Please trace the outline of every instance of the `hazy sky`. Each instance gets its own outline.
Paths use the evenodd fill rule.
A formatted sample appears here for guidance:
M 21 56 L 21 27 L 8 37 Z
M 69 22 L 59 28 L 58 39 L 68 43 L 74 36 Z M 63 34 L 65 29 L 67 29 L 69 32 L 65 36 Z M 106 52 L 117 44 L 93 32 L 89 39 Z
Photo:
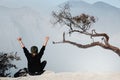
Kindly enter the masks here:
M 28 7 L 29 7 L 41 12 L 41 14 L 45 14 L 44 13 L 49 11 L 47 10 L 52 10 L 49 8 L 55 8 L 56 6 L 61 4 L 67 1 L 70 1 L 68 0 L 0 0 L 0 5 L 1 5 L 12 8 Z M 82 0 L 91 4 L 98 1 L 102 1 L 117 7 L 120 8 L 120 0 Z M 80 0 L 75 0 L 78 1 Z
M 39 7 L 42 6 L 40 7 L 47 6 L 51 6 L 52 5 L 53 6 L 58 5 L 66 1 L 69 1 L 67 0 L 0 0 L 0 5 L 2 5 L 14 7 L 27 6 L 34 6 L 38 7 L 39 5 Z M 120 0 L 82 0 L 88 2 L 89 3 L 93 3 L 98 1 L 102 1 L 108 3 L 112 5 L 120 8 Z M 76 0 L 74 0 L 74 1 L 75 1 Z
M 0 5 L 12 8 L 28 7 L 32 8 L 41 12 L 41 15 L 43 11 L 43 15 L 45 12 L 49 12 L 47 11 L 52 9 L 49 8 L 54 8 L 58 5 L 59 5 L 67 1 L 70 1 L 68 0 L 0 0 Z M 112 5 L 116 7 L 120 8 L 120 0 L 82 0 L 91 4 L 98 1 L 102 1 Z M 75 0 L 78 1 L 80 0 Z
M 102 1 L 112 5 L 117 7 L 120 8 L 120 0 L 82 0 L 88 2 L 89 3 L 93 3 L 98 1 Z

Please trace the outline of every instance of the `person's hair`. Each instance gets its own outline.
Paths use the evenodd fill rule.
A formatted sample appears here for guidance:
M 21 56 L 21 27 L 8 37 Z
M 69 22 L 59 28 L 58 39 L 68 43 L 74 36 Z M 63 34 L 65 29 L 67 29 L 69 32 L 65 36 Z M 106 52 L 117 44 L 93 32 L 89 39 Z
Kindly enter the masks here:
M 37 46 L 32 46 L 31 49 L 31 53 L 38 53 L 38 49 Z

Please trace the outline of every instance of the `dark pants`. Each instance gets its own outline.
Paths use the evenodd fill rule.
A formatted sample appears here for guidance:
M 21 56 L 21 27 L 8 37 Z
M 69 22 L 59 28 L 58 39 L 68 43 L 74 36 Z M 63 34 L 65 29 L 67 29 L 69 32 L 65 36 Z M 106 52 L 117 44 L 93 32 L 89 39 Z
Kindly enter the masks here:
M 42 71 L 35 72 L 33 73 L 29 72 L 30 75 L 42 75 L 40 74 L 44 73 L 45 70 L 44 69 L 47 63 L 47 61 L 43 61 L 43 62 L 39 64 L 41 64 L 40 68 L 42 68 L 40 70 Z

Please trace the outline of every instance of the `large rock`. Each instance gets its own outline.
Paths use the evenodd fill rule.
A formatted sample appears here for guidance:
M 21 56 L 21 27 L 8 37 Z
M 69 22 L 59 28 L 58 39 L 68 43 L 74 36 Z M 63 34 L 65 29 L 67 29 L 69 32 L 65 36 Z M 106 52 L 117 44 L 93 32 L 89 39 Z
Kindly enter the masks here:
M 0 80 L 119 80 L 120 78 L 120 73 L 88 73 L 74 72 L 66 72 L 56 73 L 49 71 L 44 72 L 42 75 L 32 76 L 28 75 L 27 77 L 23 77 L 13 78 L 0 78 Z

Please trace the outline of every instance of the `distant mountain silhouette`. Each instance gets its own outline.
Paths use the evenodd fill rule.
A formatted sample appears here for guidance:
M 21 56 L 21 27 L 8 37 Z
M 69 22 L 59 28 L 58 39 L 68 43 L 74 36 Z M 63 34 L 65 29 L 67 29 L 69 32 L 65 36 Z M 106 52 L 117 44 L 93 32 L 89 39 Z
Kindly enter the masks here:
M 81 0 L 74 0 L 76 1 L 72 0 L 70 0 L 62 4 L 68 3 L 70 4 L 71 10 L 73 14 L 78 15 L 82 13 L 85 13 L 96 17 L 97 18 L 97 22 L 95 24 L 96 27 L 100 30 L 104 32 L 105 32 L 107 31 L 103 29 L 103 27 L 110 28 L 111 28 L 110 32 L 115 32 L 111 30 L 117 28 L 119 28 L 120 24 L 119 25 L 120 17 L 120 8 L 117 8 L 111 5 L 100 1 L 93 4 L 90 4 L 85 2 Z

